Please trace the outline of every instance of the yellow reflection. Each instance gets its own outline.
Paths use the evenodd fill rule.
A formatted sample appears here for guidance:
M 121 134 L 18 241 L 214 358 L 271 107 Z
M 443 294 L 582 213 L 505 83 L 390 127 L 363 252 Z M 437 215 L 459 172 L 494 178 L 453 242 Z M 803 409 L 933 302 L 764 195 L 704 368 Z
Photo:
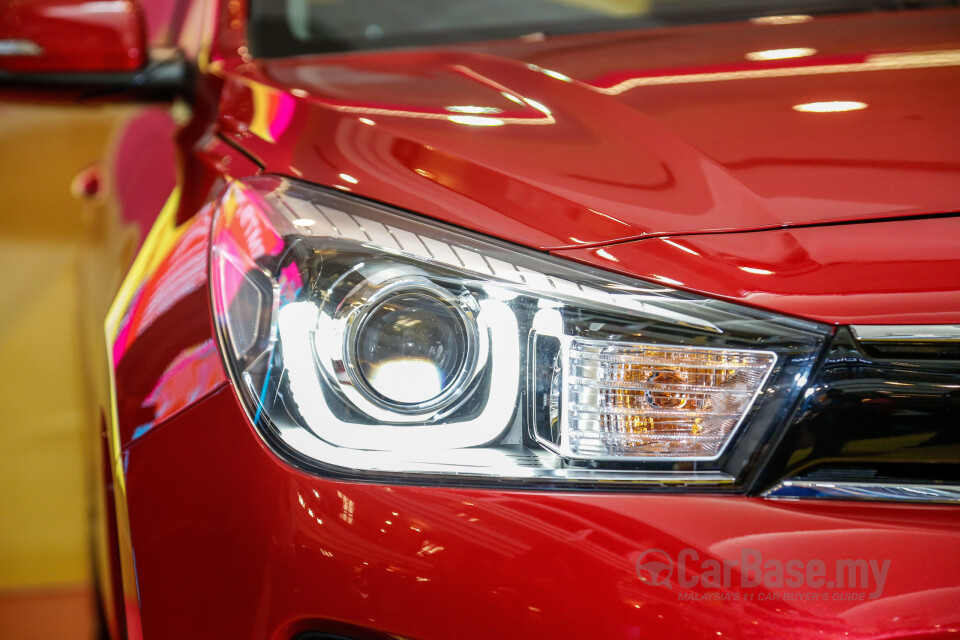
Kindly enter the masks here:
M 749 60 L 754 61 L 763 61 L 785 59 L 804 57 L 811 56 L 816 53 L 816 49 L 810 48 L 799 47 L 797 48 L 790 48 L 767 50 L 747 53 L 745 57 Z
M 813 16 L 802 14 L 794 14 L 790 15 L 782 15 L 757 17 L 750 20 L 753 24 L 773 26 L 804 23 L 813 20 Z
M 368 118 L 362 117 L 358 119 L 359 122 L 365 124 L 365 125 L 374 126 L 376 123 L 372 120 Z
M 448 116 L 447 119 L 455 123 L 473 126 L 501 126 L 505 124 L 503 120 L 496 118 L 492 118 L 472 116 Z
M 343 173 L 339 173 L 339 177 L 345 181 L 353 184 L 357 184 L 358 183 L 358 179 L 350 175 Z
M 827 113 L 853 111 L 864 109 L 868 106 L 866 103 L 855 101 L 826 101 L 822 102 L 814 102 L 795 105 L 792 107 L 795 111 L 814 113 Z
M 639 16 L 649 13 L 654 0 L 552 0 L 558 4 L 562 4 L 587 9 L 593 12 L 597 12 L 611 16 Z

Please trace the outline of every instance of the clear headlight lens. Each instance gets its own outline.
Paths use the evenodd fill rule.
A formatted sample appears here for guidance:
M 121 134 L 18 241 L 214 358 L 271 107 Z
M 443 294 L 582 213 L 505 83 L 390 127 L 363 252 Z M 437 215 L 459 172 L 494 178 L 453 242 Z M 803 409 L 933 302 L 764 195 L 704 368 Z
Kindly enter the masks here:
M 678 477 L 719 482 L 731 480 L 792 408 L 830 329 L 582 267 L 490 240 L 379 206 L 280 178 L 262 177 L 233 183 L 220 202 L 214 224 L 211 263 L 213 301 L 225 359 L 253 423 L 268 442 L 283 454 L 324 471 L 368 477 L 503 478 L 527 481 L 632 481 Z

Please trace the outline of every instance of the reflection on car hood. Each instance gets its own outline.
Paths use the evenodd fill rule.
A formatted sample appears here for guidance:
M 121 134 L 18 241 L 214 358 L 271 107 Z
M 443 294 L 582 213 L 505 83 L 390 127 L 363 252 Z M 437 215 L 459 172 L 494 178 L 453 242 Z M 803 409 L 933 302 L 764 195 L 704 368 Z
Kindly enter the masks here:
M 960 10 L 941 10 L 819 18 L 796 24 L 733 23 L 708 26 L 505 41 L 439 49 L 357 53 L 255 62 L 227 74 L 220 127 L 269 170 L 342 189 L 536 248 L 581 246 L 649 236 L 741 230 L 908 216 L 960 210 L 960 125 L 955 107 L 960 101 Z

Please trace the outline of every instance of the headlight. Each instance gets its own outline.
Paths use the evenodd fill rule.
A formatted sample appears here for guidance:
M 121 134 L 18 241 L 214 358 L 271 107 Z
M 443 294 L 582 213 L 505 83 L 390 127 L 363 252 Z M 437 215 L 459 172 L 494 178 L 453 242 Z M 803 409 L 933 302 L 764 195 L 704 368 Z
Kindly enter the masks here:
M 491 478 L 521 482 L 675 480 L 723 483 L 733 481 L 791 411 L 830 330 L 825 327 L 696 296 L 574 264 L 484 238 L 380 206 L 280 178 L 263 177 L 232 183 L 219 204 L 212 235 L 211 281 L 214 310 L 226 364 L 254 426 L 276 450 L 293 461 L 324 472 L 392 481 L 465 478 L 474 481 Z

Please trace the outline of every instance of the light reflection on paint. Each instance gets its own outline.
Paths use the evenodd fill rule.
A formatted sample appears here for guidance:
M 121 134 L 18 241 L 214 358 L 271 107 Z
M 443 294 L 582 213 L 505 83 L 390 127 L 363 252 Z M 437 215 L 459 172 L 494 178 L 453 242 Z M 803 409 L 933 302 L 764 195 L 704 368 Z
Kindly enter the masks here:
M 373 106 L 368 103 L 350 103 L 314 95 L 313 99 L 336 112 L 355 114 L 359 115 L 358 121 L 368 125 L 377 124 L 367 116 L 378 115 L 393 117 L 446 120 L 473 126 L 500 126 L 509 124 L 532 125 L 550 125 L 556 122 L 549 112 L 532 107 L 507 87 L 494 80 L 479 73 L 464 65 L 450 65 L 449 70 L 467 77 L 498 92 L 506 98 L 522 106 L 524 110 L 515 110 L 508 112 L 497 109 L 502 115 L 497 118 L 484 118 L 474 115 L 450 116 L 447 108 L 419 108 L 406 105 L 381 105 Z M 468 105 L 449 107 L 457 109 L 496 109 L 492 107 L 475 107 Z M 266 102 L 265 98 L 256 98 L 258 90 L 252 82 L 250 87 L 254 95 L 254 101 Z M 263 134 L 264 125 L 260 123 L 254 132 L 254 124 L 250 124 L 250 130 L 259 135 Z M 255 109 L 255 119 L 263 112 L 269 111 L 269 105 L 265 104 L 263 108 Z
M 640 86 L 650 86 L 788 77 L 812 76 L 877 71 L 960 66 L 960 49 L 934 51 L 881 54 L 858 57 L 848 57 L 848 61 L 827 64 L 805 65 L 787 62 L 783 66 L 759 68 L 752 67 L 732 70 L 719 66 L 717 71 L 674 74 L 658 73 L 646 70 L 631 77 L 624 78 L 622 73 L 609 80 L 601 78 L 588 85 L 598 92 L 610 95 L 617 95 Z
M 600 249 L 595 253 L 599 256 L 610 261 L 619 262 L 619 259 L 614 256 L 608 252 L 604 249 Z
M 759 25 L 777 26 L 784 25 L 805 23 L 813 20 L 813 16 L 804 14 L 792 14 L 788 15 L 762 16 L 750 19 L 752 23 Z
M 286 92 L 276 90 L 258 83 L 252 82 L 248 84 L 252 94 L 254 111 L 249 127 L 250 132 L 269 142 L 275 142 L 285 131 L 291 122 L 295 108 L 296 102 L 293 96 Z
M 776 272 L 770 270 L 759 268 L 754 267 L 740 266 L 739 269 L 749 273 L 760 275 L 771 275 Z
M 184 409 L 216 388 L 224 379 L 217 350 L 213 339 L 209 339 L 204 342 L 184 350 L 173 359 L 143 402 L 144 407 L 154 407 L 154 419 L 149 425 L 157 424 Z M 149 431 L 148 425 L 143 425 L 134 432 L 134 439 Z
M 701 254 L 693 249 L 677 242 L 666 238 L 662 238 L 661 240 L 666 243 L 676 248 L 688 253 L 696 256 L 700 256 Z
M 745 57 L 749 60 L 756 61 L 763 61 L 785 59 L 807 57 L 816 54 L 816 49 L 810 48 L 799 48 L 789 48 L 768 50 L 758 51 L 747 53 Z
M 680 286 L 684 284 L 680 281 L 660 275 L 653 274 L 649 277 L 668 284 Z
M 800 112 L 817 113 L 830 113 L 860 110 L 867 108 L 868 104 L 857 101 L 825 101 L 823 102 L 816 102 L 793 105 L 793 109 Z
M 552 78 L 566 82 L 572 82 L 571 78 L 559 72 L 548 69 L 546 69 L 534 64 L 528 64 L 527 67 L 532 70 L 537 71 Z
M 168 310 L 185 297 L 201 288 L 206 282 L 207 243 L 213 207 L 209 205 L 198 213 L 190 224 L 172 228 L 151 251 L 144 250 L 143 254 L 148 258 L 143 276 L 134 292 L 123 316 L 118 323 L 116 337 L 112 346 L 114 365 L 118 365 L 126 351 L 140 335 Z
M 542 104 L 534 100 L 530 99 L 525 99 L 526 103 L 541 112 L 547 115 L 551 115 L 552 111 Z
M 502 126 L 506 123 L 502 119 L 473 116 L 448 116 L 447 119 L 452 122 L 470 126 L 483 126 L 487 127 L 492 126 Z
M 502 113 L 502 109 L 494 107 L 488 107 L 467 105 L 465 106 L 448 106 L 444 109 L 452 113 L 471 114 L 497 114 Z

